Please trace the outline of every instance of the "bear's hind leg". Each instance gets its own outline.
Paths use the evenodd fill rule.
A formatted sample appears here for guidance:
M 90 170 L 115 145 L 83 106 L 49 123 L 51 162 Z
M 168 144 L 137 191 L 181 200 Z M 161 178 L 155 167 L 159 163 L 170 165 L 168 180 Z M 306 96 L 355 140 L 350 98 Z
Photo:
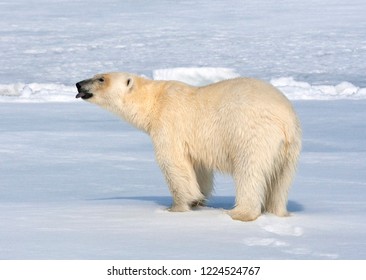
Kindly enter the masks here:
M 256 219 L 261 215 L 265 194 L 266 182 L 263 170 L 263 166 L 260 163 L 264 161 L 257 160 L 258 154 L 256 160 L 252 160 L 249 154 L 246 158 L 237 163 L 236 168 L 233 173 L 236 190 L 236 196 L 235 207 L 227 213 L 235 220 L 246 221 L 252 221 Z
M 261 182 L 256 181 L 257 177 L 249 174 L 245 174 L 238 177 L 238 175 L 235 176 L 236 194 L 236 200 L 235 207 L 227 213 L 235 220 L 246 221 L 252 221 L 256 219 L 261 215 L 262 203 L 262 189 L 264 188 Z
M 296 167 L 297 159 L 297 155 L 292 159 L 285 159 L 281 167 L 275 177 L 275 180 L 272 180 L 270 188 L 268 188 L 268 192 L 266 196 L 265 209 L 268 212 L 281 217 L 289 216 L 287 209 L 288 193 L 292 182 Z
M 275 167 L 271 169 L 275 172 L 273 175 L 267 191 L 265 205 L 265 210 L 268 212 L 281 217 L 288 216 L 289 214 L 287 210 L 288 193 L 295 173 L 297 164 L 301 149 L 301 140 L 299 128 L 298 127 L 297 136 L 290 142 L 285 142 L 283 147 L 278 154 L 274 163 Z
M 257 219 L 261 214 L 261 201 L 259 197 L 254 193 L 253 192 L 254 196 L 248 196 L 248 193 L 247 193 L 243 195 L 242 191 L 237 189 L 236 193 L 236 201 L 235 206 L 232 210 L 228 211 L 228 213 L 231 217 L 231 218 L 235 220 L 246 221 L 252 221 Z M 249 188 L 248 186 L 243 188 L 245 188 L 245 189 Z M 244 187 L 236 186 L 240 188 L 239 189 Z
M 280 217 L 284 217 L 289 215 L 287 209 L 288 192 L 289 190 L 292 179 L 292 177 L 287 170 L 281 170 L 281 172 L 276 176 L 276 180 L 272 182 L 268 190 L 266 197 L 265 207 L 265 211 L 273 214 Z

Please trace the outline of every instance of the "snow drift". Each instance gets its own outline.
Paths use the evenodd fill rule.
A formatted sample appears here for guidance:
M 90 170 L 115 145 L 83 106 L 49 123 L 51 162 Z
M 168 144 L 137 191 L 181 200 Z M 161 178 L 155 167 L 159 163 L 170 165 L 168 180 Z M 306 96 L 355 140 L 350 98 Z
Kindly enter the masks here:
M 190 84 L 196 86 L 203 86 L 212 83 L 227 79 L 235 78 L 240 76 L 234 69 L 224 68 L 216 68 L 204 67 L 200 68 L 179 68 L 163 69 L 153 70 L 153 80 L 176 80 Z
M 350 99 L 366 99 L 366 88 L 360 88 L 348 82 L 343 82 L 336 85 L 313 85 L 309 83 L 301 81 L 297 81 L 292 77 L 283 77 L 279 78 L 274 78 L 269 81 L 282 91 L 290 100 L 327 100 Z M 20 83 L 14 84 L 0 84 L 0 102 L 30 102 L 35 103 L 40 102 L 75 102 L 76 89 L 73 85 L 69 85 L 46 83 L 32 83 L 28 84 Z M 152 71 L 152 77 L 156 80 L 176 80 L 196 86 L 201 86 L 227 79 L 235 78 L 240 76 L 234 69 L 226 68 L 217 68 L 205 67 L 199 68 L 193 67 L 191 68 L 181 68 L 159 69 Z

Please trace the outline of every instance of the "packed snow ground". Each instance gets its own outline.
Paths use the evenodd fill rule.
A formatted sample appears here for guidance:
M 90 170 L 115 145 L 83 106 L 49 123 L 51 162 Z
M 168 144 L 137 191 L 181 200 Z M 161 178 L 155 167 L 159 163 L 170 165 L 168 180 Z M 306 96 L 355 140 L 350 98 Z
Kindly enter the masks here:
M 366 255 L 365 197 L 366 193 L 366 161 L 365 122 L 360 121 L 366 118 L 365 101 L 296 101 L 295 106 L 303 123 L 304 137 L 304 146 L 297 175 L 289 199 L 289 209 L 294 214 L 286 219 L 265 214 L 256 221 L 247 223 L 233 221 L 222 209 L 230 209 L 234 202 L 234 187 L 231 179 L 224 176 L 217 176 L 215 193 L 208 206 L 188 213 L 170 213 L 165 209 L 171 204 L 171 198 L 161 173 L 155 162 L 152 147 L 148 137 L 107 112 L 82 101 L 76 104 L 0 104 L 0 150 L 2 162 L 0 169 L 0 259 L 214 259 L 364 259 Z
M 288 0 L 230 1 L 140 1 L 52 0 L 3 0 L 0 4 L 0 259 L 366 259 L 366 220 L 364 215 L 366 191 L 366 126 L 364 120 L 366 116 L 366 41 L 365 0 L 292 1 Z M 238 76 L 250 76 L 264 79 L 281 89 L 293 102 L 303 124 L 304 145 L 297 175 L 290 194 L 289 209 L 293 214 L 289 219 L 265 215 L 253 222 L 243 223 L 231 220 L 224 209 L 230 209 L 234 202 L 234 188 L 231 178 L 219 175 L 216 180 L 216 192 L 206 207 L 187 213 L 171 213 L 165 210 L 171 204 L 171 198 L 161 173 L 156 164 L 149 138 L 109 113 L 75 98 L 75 82 L 105 71 L 128 71 L 156 79 L 175 79 L 198 85 Z

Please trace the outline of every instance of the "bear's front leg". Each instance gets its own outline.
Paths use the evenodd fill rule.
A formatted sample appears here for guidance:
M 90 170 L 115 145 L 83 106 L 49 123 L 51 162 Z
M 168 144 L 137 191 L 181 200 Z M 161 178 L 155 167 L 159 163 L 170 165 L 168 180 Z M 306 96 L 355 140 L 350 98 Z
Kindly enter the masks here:
M 194 205 L 198 202 L 204 200 L 205 196 L 201 193 L 192 164 L 186 159 L 180 159 L 174 158 L 174 160 L 169 160 L 165 159 L 163 160 L 158 158 L 159 164 L 165 176 L 168 186 L 173 198 L 173 203 L 169 211 L 176 212 L 180 212 L 189 211 L 192 205 Z

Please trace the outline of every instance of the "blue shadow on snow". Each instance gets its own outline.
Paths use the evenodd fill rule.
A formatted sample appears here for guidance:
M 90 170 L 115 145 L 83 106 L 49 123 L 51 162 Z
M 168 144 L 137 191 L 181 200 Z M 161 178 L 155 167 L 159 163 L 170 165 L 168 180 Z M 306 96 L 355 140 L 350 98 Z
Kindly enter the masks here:
M 173 199 L 169 196 L 127 196 L 125 197 L 114 197 L 94 199 L 92 200 L 126 200 L 147 201 L 152 202 L 165 207 L 170 207 Z M 209 199 L 207 203 L 207 207 L 227 209 L 231 209 L 235 203 L 235 197 L 231 196 L 214 196 Z M 304 210 L 304 206 L 295 201 L 289 200 L 288 203 L 287 208 L 289 212 L 301 212 Z

